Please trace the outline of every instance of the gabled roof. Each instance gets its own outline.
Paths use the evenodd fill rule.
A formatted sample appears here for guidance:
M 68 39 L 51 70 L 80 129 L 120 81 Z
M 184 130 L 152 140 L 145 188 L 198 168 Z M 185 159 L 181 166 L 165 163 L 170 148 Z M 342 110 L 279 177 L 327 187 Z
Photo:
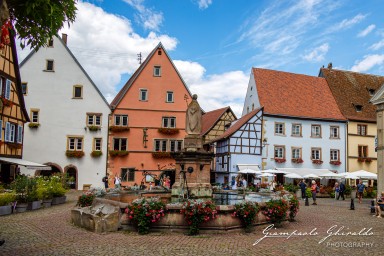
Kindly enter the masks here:
M 188 96 L 192 97 L 192 95 L 187 86 L 185 82 L 178 71 L 172 60 L 163 46 L 161 42 L 152 50 L 152 51 L 147 57 L 145 60 L 134 73 L 131 77 L 118 93 L 115 97 L 111 103 L 111 106 L 112 110 L 116 108 L 118 104 L 119 104 L 134 82 L 143 70 L 147 65 L 149 61 L 159 48 L 161 48 L 169 60 L 186 89 L 190 95 Z
M 233 124 L 220 136 L 211 141 L 211 143 L 225 139 L 229 138 L 232 135 L 238 130 L 245 124 L 260 111 L 263 110 L 263 107 L 262 107 L 254 110 L 243 116 L 239 119 L 233 122 Z
M 109 108 L 110 106 L 109 104 L 98 88 L 93 81 L 73 54 L 67 46 L 65 42 L 59 37 L 56 37 L 62 44 L 73 59 L 90 82 L 94 87 L 103 100 L 107 105 Z M 29 54 L 20 64 L 20 69 L 36 52 L 36 50 L 34 50 L 29 53 Z
M 11 47 L 13 59 L 14 66 L 15 70 L 16 82 L 17 95 L 18 97 L 21 110 L 26 120 L 26 122 L 30 122 L 29 116 L 26 108 L 23 94 L 22 89 L 20 73 L 20 71 L 18 63 L 18 57 L 17 53 L 16 44 L 14 36 L 10 35 Z
M 376 122 L 376 107 L 369 103 L 372 93 L 377 92 L 384 83 L 384 76 L 380 76 L 349 71 L 339 70 L 331 68 L 321 68 L 319 75 L 326 79 L 336 101 L 343 115 L 349 120 L 359 121 Z M 357 112 L 355 106 L 359 104 L 362 108 L 361 112 Z M 371 95 L 369 89 L 371 91 Z
M 301 118 L 332 120 L 346 120 L 340 111 L 328 85 L 324 78 L 278 71 L 256 68 L 252 69 L 261 106 L 264 106 L 264 113 L 267 115 L 274 115 Z
M 222 115 L 228 111 L 232 112 L 232 113 L 236 119 L 236 117 L 235 115 L 229 106 L 227 107 L 226 107 L 207 112 L 202 116 L 202 130 L 201 135 L 203 136 L 207 134 L 217 123 L 220 119 Z

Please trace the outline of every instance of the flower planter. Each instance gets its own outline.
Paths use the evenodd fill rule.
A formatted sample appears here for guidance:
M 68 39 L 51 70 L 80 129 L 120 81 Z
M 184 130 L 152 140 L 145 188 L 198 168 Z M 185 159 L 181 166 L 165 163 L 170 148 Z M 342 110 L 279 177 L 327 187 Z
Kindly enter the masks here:
M 28 205 L 27 203 L 17 203 L 16 208 L 16 212 L 19 213 L 26 212 Z
M 7 205 L 5 206 L 0 206 L 0 216 L 7 215 L 11 214 L 12 212 L 12 205 Z
M 41 208 L 41 202 L 40 200 L 38 201 L 29 202 L 28 205 L 27 210 L 36 210 Z
M 53 197 L 52 201 L 52 205 L 56 205 L 60 204 L 61 200 L 61 197 Z
M 63 196 L 59 197 L 59 204 L 64 204 L 66 201 L 66 196 Z
M 44 198 L 43 203 L 44 208 L 46 208 L 51 207 L 52 203 L 52 199 L 45 199 Z

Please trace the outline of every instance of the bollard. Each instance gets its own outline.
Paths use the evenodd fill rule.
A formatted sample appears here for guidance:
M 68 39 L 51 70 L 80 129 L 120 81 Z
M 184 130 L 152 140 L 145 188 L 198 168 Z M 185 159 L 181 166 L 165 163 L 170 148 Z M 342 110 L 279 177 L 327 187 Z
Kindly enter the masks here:
M 373 200 L 371 200 L 371 213 L 375 213 L 375 201 Z
M 352 197 L 351 199 L 350 210 L 355 210 L 354 204 L 354 200 Z
M 309 206 L 309 203 L 308 196 L 306 196 L 305 201 L 305 206 Z

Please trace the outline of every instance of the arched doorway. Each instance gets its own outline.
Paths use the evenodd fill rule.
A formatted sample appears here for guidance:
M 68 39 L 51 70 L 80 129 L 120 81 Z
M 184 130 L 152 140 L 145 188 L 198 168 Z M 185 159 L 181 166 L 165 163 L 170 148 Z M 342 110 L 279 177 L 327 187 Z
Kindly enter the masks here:
M 78 183 L 77 168 L 75 166 L 71 165 L 66 167 L 65 168 L 65 172 L 67 180 L 67 185 L 68 185 L 70 189 L 78 189 Z

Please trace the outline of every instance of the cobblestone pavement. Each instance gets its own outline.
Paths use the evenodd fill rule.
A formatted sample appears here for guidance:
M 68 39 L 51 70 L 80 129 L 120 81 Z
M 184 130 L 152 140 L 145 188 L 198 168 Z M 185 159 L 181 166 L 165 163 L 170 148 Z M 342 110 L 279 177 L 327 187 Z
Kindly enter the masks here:
M 264 236 L 263 231 L 267 225 L 256 227 L 253 233 L 247 234 L 239 231 L 222 234 L 205 234 L 193 237 L 178 233 L 164 233 L 154 232 L 147 235 L 141 236 L 134 232 L 121 231 L 107 234 L 96 234 L 74 226 L 70 222 L 70 208 L 74 206 L 76 198 L 79 193 L 73 191 L 68 194 L 67 203 L 49 208 L 6 216 L 0 217 L 0 239 L 6 239 L 5 244 L 0 247 L 0 255 L 122 255 L 221 255 L 312 255 L 384 255 L 384 220 L 372 216 L 369 211 L 370 200 L 366 200 L 361 204 L 356 203 L 354 211 L 350 209 L 350 200 L 338 201 L 331 199 L 318 199 L 318 206 L 304 206 L 303 200 L 296 222 L 285 222 L 282 227 L 271 231 L 282 232 L 290 234 L 295 231 L 303 233 L 316 229 L 311 235 L 293 236 L 289 238 L 265 238 L 257 244 L 253 245 L 256 241 Z M 328 236 L 327 232 L 332 226 L 336 226 L 333 232 L 340 228 L 344 227 L 343 233 L 350 231 L 354 232 L 367 231 L 371 228 L 370 232 L 364 232 L 359 235 L 340 235 L 327 238 L 323 243 L 319 242 Z

